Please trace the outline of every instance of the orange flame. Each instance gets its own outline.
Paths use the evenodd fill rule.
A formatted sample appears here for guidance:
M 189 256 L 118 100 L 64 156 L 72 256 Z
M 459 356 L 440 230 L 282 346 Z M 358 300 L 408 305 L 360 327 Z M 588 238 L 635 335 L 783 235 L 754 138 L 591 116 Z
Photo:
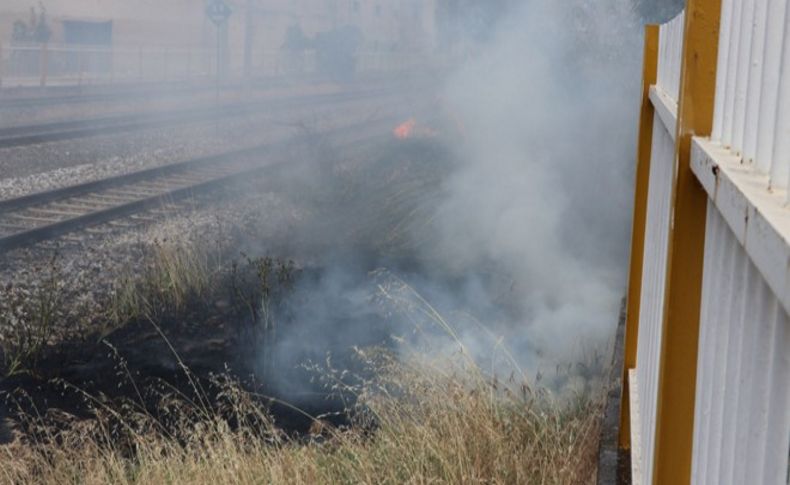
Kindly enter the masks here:
M 416 120 L 412 118 L 401 124 L 395 128 L 393 132 L 394 136 L 398 139 L 404 140 L 409 138 L 413 136 L 415 130 L 416 124 Z

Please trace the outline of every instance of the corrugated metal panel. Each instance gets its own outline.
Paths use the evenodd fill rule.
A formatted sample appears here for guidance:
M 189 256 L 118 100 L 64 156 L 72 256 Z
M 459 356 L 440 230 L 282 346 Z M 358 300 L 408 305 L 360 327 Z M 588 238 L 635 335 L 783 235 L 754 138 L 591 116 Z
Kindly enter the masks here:
M 731 28 L 733 16 L 733 0 L 722 0 L 722 12 L 720 30 L 717 77 L 716 83 L 717 89 L 714 107 L 714 117 L 712 133 L 712 137 L 717 140 L 721 140 L 724 123 L 724 110 L 726 85 L 726 81 L 728 77 L 729 47 L 733 33 Z
M 685 22 L 685 12 L 681 12 L 677 17 L 667 23 L 660 26 L 659 43 L 658 72 L 657 85 L 677 103 L 680 89 L 680 81 L 684 26 Z
M 777 61 L 780 57 L 783 46 L 785 23 L 785 16 L 787 12 L 787 0 L 768 0 L 766 20 L 763 67 L 760 89 L 760 102 L 756 154 L 756 168 L 766 174 L 770 173 L 772 163 L 774 142 L 776 134 L 775 130 L 777 113 L 776 109 L 779 89 L 780 65 Z M 734 0 L 725 0 L 731 2 Z
M 744 122 L 743 158 L 750 163 L 754 161 L 756 156 L 758 125 L 760 109 L 761 88 L 764 68 L 766 35 L 768 4 L 768 0 L 754 0 L 752 23 L 752 40 L 747 73 L 748 77 Z
M 693 482 L 699 484 L 788 483 L 788 450 L 790 446 L 790 324 L 785 307 L 766 281 L 766 270 L 786 267 L 785 251 L 767 246 L 757 253 L 754 238 L 747 240 L 742 225 L 750 227 L 757 223 L 756 217 L 744 219 L 720 197 L 719 176 L 711 188 L 707 173 L 696 172 L 717 204 L 709 204 L 700 335 L 694 439 Z M 748 179 L 763 182 L 744 187 L 755 193 L 741 194 L 739 206 L 760 199 L 759 213 L 770 209 L 777 232 L 789 216 L 780 200 L 773 200 L 768 189 L 787 188 L 790 171 L 790 13 L 786 0 L 723 0 L 713 138 L 745 163 L 746 172 L 731 171 L 743 180 L 750 171 L 756 175 Z M 744 233 L 742 243 L 733 231 L 736 227 Z M 750 254 L 741 243 L 752 248 Z
M 790 319 L 716 207 L 710 203 L 708 210 L 697 382 L 692 480 L 694 484 L 722 485 L 752 483 L 780 485 L 786 483 L 790 440 Z
M 781 35 L 783 39 L 782 56 L 774 59 L 767 59 L 766 63 L 777 64 L 781 65 L 778 88 L 776 124 L 774 128 L 771 175 L 771 183 L 774 187 L 787 188 L 790 174 L 790 35 L 788 35 L 788 25 L 790 12 L 785 4 L 785 14 L 783 28 L 781 33 L 777 32 L 776 35 Z
M 712 139 L 720 142 L 748 163 L 753 163 L 755 169 L 771 176 L 770 185 L 776 188 L 787 188 L 790 175 L 790 77 L 790 36 L 787 31 L 790 18 L 786 0 L 723 0 L 714 124 Z
M 654 121 L 654 127 L 648 196 L 647 216 L 639 326 L 639 339 L 637 353 L 637 378 L 640 400 L 640 430 L 643 475 L 641 483 L 648 484 L 652 483 L 653 455 L 655 436 L 655 423 L 658 381 L 658 361 L 660 352 L 666 270 L 668 236 L 670 220 L 670 203 L 675 151 L 673 140 L 656 114 Z
M 675 160 L 675 149 L 674 134 L 679 90 L 683 35 L 685 16 L 682 12 L 675 19 L 660 27 L 657 86 L 659 96 L 650 96 L 656 108 L 653 135 L 643 269 L 636 371 L 639 400 L 637 436 L 640 442 L 637 448 L 640 452 L 639 483 L 652 484 L 660 352 L 661 348 L 668 240 L 670 221 L 672 184 Z

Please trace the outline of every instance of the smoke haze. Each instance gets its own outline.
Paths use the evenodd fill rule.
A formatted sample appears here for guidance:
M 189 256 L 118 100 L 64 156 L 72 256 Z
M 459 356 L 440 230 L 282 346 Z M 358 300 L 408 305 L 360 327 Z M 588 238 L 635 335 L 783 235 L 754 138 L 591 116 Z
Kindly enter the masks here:
M 440 98 L 447 155 L 449 163 L 437 193 L 420 206 L 431 205 L 431 224 L 412 224 L 409 239 L 423 243 L 411 245 L 418 268 L 386 257 L 357 253 L 356 258 L 370 258 L 367 264 L 327 251 L 324 276 L 310 280 L 298 289 L 303 308 L 322 309 L 300 311 L 291 330 L 282 335 L 275 351 L 280 369 L 293 368 L 302 360 L 320 361 L 326 353 L 344 353 L 350 346 L 388 341 L 409 342 L 419 336 L 437 355 L 458 352 L 459 343 L 487 369 L 510 371 L 501 354 L 507 349 L 529 377 L 564 363 L 584 362 L 611 342 L 625 288 L 633 172 L 641 70 L 642 32 L 639 10 L 631 0 L 569 1 L 534 0 L 512 5 L 485 18 L 498 18 L 488 36 L 465 39 L 454 38 L 444 54 L 457 57 L 461 45 L 465 59 L 444 81 Z M 349 205 L 336 208 L 326 225 L 333 234 L 351 219 L 357 234 L 377 231 Z M 305 390 L 292 375 L 279 373 L 280 389 L 293 396 Z M 434 309 L 452 328 L 451 335 L 435 321 Z M 303 240 L 325 239 L 313 228 L 301 236 Z M 364 268 L 387 267 L 371 280 Z M 296 246 L 300 237 L 296 235 L 286 244 Z
M 640 26 L 631 2 L 614 0 L 596 2 L 535 0 L 516 7 L 503 20 L 492 39 L 449 80 L 445 98 L 449 112 L 459 119 L 466 141 L 457 148 L 458 169 L 449 182 L 450 194 L 442 205 L 440 257 L 450 266 L 468 268 L 488 264 L 507 269 L 514 279 L 514 291 L 521 302 L 520 321 L 514 321 L 506 341 L 512 342 L 516 350 L 529 348 L 553 362 L 578 358 L 579 344 L 605 341 L 612 333 L 624 287 L 628 231 L 641 50 Z

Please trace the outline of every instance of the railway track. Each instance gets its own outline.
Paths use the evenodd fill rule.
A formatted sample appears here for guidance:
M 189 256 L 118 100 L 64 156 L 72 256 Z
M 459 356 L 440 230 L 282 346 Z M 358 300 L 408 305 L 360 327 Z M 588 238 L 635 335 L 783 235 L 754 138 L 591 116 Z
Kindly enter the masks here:
M 132 101 L 136 99 L 169 98 L 182 98 L 204 93 L 215 93 L 216 85 L 213 79 L 201 82 L 197 80 L 151 83 L 139 82 L 135 83 L 102 85 L 75 85 L 39 87 L 0 87 L 0 110 L 10 109 L 46 107 L 99 102 Z M 297 80 L 291 79 L 273 79 L 269 78 L 249 81 L 224 82 L 220 88 L 222 93 L 228 93 L 253 90 L 258 91 L 273 88 L 278 88 L 300 84 L 308 86 L 333 82 L 329 79 L 314 76 Z M 357 88 L 366 84 L 381 83 L 390 80 L 390 76 L 376 75 L 366 75 L 349 84 Z
M 94 86 L 89 85 L 77 86 L 50 86 L 45 88 L 35 87 L 12 87 L 2 88 L 7 92 L 0 91 L 0 110 L 9 109 L 44 107 L 100 102 L 128 101 L 139 99 L 188 97 L 207 92 L 213 93 L 216 88 L 214 82 L 192 84 L 181 82 L 145 85 L 141 84 Z M 260 89 L 265 87 L 261 84 L 246 85 L 238 84 L 226 84 L 221 87 L 222 92 L 238 91 L 249 88 Z
M 201 194 L 231 182 L 246 180 L 283 163 L 262 163 L 260 158 L 279 152 L 299 142 L 299 136 L 286 140 L 264 144 L 215 156 L 204 157 L 67 187 L 0 201 L 0 254 L 51 239 L 95 225 L 127 217 Z M 394 120 L 388 119 L 373 123 L 363 123 L 334 130 L 322 135 L 335 137 L 350 136 L 357 142 L 387 136 Z
M 338 93 L 304 96 L 293 96 L 240 103 L 235 103 L 223 106 L 182 109 L 159 114 L 143 113 L 128 115 L 113 115 L 80 120 L 74 120 L 4 128 L 0 129 L 0 148 L 18 147 L 56 141 L 81 138 L 103 134 L 110 134 L 182 124 L 199 121 L 211 121 L 258 113 L 267 110 L 289 109 L 310 106 L 319 106 L 365 99 L 373 99 L 397 93 L 398 89 L 388 88 L 378 88 L 356 91 L 346 91 Z

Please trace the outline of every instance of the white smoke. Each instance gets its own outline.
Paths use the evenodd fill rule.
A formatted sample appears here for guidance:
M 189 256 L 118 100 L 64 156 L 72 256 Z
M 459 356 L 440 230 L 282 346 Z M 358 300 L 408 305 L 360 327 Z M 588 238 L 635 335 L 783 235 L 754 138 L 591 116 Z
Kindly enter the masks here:
M 624 291 L 640 77 L 641 29 L 630 0 L 532 0 L 516 8 L 499 27 L 495 35 L 449 80 L 445 100 L 448 112 L 457 120 L 466 139 L 456 152 L 460 166 L 448 184 L 449 194 L 441 209 L 441 243 L 431 256 L 441 258 L 448 267 L 456 269 L 493 265 L 512 274 L 514 298 L 520 302 L 520 319 L 502 331 L 513 350 L 532 349 L 540 359 L 529 359 L 532 363 L 576 360 L 580 351 L 611 338 Z
M 361 297 L 359 283 L 372 262 L 360 263 L 360 253 L 341 258 L 327 250 L 324 276 L 303 286 L 305 307 L 315 306 L 321 311 L 300 310 L 287 333 L 281 333 L 277 342 L 279 387 L 291 394 L 306 393 L 303 378 L 284 371 L 305 356 L 315 361 L 326 353 L 341 354 L 353 346 L 393 339 L 408 342 L 412 335 L 428 336 L 428 348 L 437 355 L 457 352 L 459 342 L 483 366 L 501 375 L 513 369 L 503 354 L 507 351 L 529 377 L 564 363 L 582 362 L 612 339 L 626 280 L 633 173 L 641 71 L 642 31 L 632 0 L 532 0 L 514 7 L 482 45 L 477 38 L 467 40 L 473 51 L 447 80 L 442 98 L 447 121 L 442 139 L 452 143 L 453 167 L 442 185 L 431 224 L 416 224 L 413 240 L 430 242 L 415 245 L 418 270 L 389 267 L 393 273 L 379 273 L 373 282 L 393 305 L 382 313 L 381 302 Z M 353 208 L 345 206 L 321 216 L 337 229 L 349 218 L 362 225 Z M 331 231 L 317 230 L 293 238 L 286 243 L 292 247 L 297 240 L 324 240 Z M 354 233 L 378 232 L 375 224 Z M 386 266 L 392 261 L 373 259 L 372 264 Z M 323 177 L 320 185 L 332 185 Z

